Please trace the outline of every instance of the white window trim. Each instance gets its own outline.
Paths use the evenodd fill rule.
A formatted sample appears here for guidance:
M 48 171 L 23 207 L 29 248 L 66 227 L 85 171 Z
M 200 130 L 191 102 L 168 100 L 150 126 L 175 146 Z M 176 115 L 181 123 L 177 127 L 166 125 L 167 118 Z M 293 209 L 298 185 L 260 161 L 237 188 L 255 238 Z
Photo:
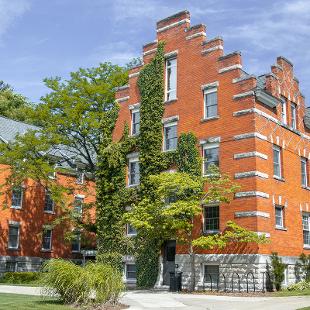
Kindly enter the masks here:
M 306 212 L 303 212 L 302 215 L 302 235 L 304 231 L 305 231 L 303 225 L 303 217 L 305 216 L 307 217 L 308 225 L 308 230 L 305 230 L 309 232 L 310 235 L 310 213 Z M 309 244 L 305 243 L 304 242 L 304 238 L 303 241 L 304 248 L 310 249 L 310 241 Z
M 278 228 L 282 229 L 285 228 L 284 221 L 284 210 L 285 210 L 284 206 L 280 205 L 275 205 L 275 227 Z M 276 209 L 281 209 L 281 219 L 282 225 L 277 225 L 276 220 Z
M 140 133 L 135 133 L 134 135 L 133 130 L 133 115 L 134 113 L 138 113 L 139 112 L 140 114 L 140 107 L 136 107 L 133 109 L 131 109 L 131 126 L 130 135 L 133 136 L 138 136 L 139 134 Z M 141 118 L 141 113 L 140 116 Z
M 24 188 L 21 184 L 20 189 L 21 187 L 21 198 L 20 205 L 18 206 L 13 205 L 11 201 L 11 208 L 14 209 L 22 209 L 23 207 L 24 192 Z M 13 200 L 13 193 L 12 191 L 12 195 L 11 199 Z
M 305 163 L 305 167 L 306 179 L 306 184 L 302 184 L 303 187 L 308 187 L 308 161 L 305 157 L 301 157 L 301 162 Z M 302 176 L 302 172 L 301 170 L 301 174 Z
M 17 241 L 17 245 L 18 246 L 14 247 L 9 246 L 9 231 L 8 234 L 8 249 L 12 250 L 16 250 L 19 249 L 20 241 L 20 223 L 16 223 L 12 224 L 13 223 L 9 224 L 8 228 L 9 226 L 9 230 L 11 225 L 11 227 L 16 227 L 18 228 Z
M 127 284 L 128 283 L 132 283 L 132 284 L 136 283 L 137 280 L 132 278 L 128 278 L 127 275 L 127 266 L 130 265 L 136 265 L 133 261 L 132 263 L 130 262 L 131 263 L 127 262 L 125 264 L 124 273 L 125 271 L 124 276 L 124 278 Z
M 290 125 L 293 125 L 293 119 L 294 121 L 294 126 L 290 126 L 292 127 L 292 129 L 296 130 L 297 128 L 297 105 L 295 103 L 291 103 L 290 105 L 291 109 L 291 117 L 292 118 L 291 122 L 292 124 Z M 294 113 L 292 113 L 293 112 L 294 110 Z
M 166 141 L 165 128 L 171 127 L 175 126 L 178 127 L 178 122 L 176 121 L 172 122 L 170 122 L 164 123 L 163 130 L 163 152 L 169 152 L 177 150 L 175 149 L 169 149 L 169 151 L 166 147 Z M 176 129 L 178 129 L 177 127 Z
M 206 108 L 206 95 L 209 94 L 214 93 L 218 93 L 218 88 L 216 87 L 211 87 L 213 88 L 208 88 L 204 89 L 203 93 L 204 109 L 204 119 L 211 119 L 217 117 L 218 117 L 218 99 L 217 102 L 217 115 L 211 116 L 207 116 L 206 113 L 207 109 Z
M 47 230 L 51 231 L 50 241 L 49 248 L 43 248 L 43 241 L 42 239 L 42 244 L 41 251 L 51 251 L 52 249 L 52 242 L 53 230 L 50 228 L 44 228 L 43 226 L 43 230 L 49 231 Z
M 206 152 L 203 152 L 207 149 L 219 148 L 220 146 L 221 145 L 217 142 L 213 142 L 211 143 L 206 143 L 202 145 L 202 153 L 203 151 L 202 157 L 203 161 L 202 159 L 202 175 L 204 176 L 208 176 L 210 175 L 206 173 L 205 168 L 205 160 L 204 153 Z
M 137 233 L 129 233 L 129 225 L 131 224 L 127 223 L 126 226 L 126 236 L 131 237 L 137 236 Z
M 176 83 L 175 94 L 175 98 L 173 99 L 169 99 L 169 101 L 176 100 L 177 98 L 177 83 L 178 85 L 177 72 L 178 72 L 177 59 L 176 55 L 174 55 L 165 59 L 165 101 L 168 101 L 168 93 L 169 93 L 175 90 L 172 90 L 168 91 L 168 64 L 167 66 L 168 61 L 175 59 L 176 61 L 175 67 L 176 73 Z
M 281 100 L 281 121 L 283 124 L 287 124 L 287 101 L 285 97 L 282 97 Z
M 134 187 L 139 185 L 141 183 L 134 184 L 130 184 L 130 164 L 136 162 L 140 163 L 139 162 L 139 157 L 129 157 L 128 162 L 128 166 L 127 181 L 127 187 Z
M 273 174 L 273 177 L 277 179 L 281 179 L 283 178 L 282 171 L 282 166 L 281 151 L 281 147 L 280 147 L 277 145 L 273 145 L 273 172 L 274 174 L 274 167 L 275 161 L 274 154 L 274 150 L 277 150 L 279 155 L 279 174 L 281 175 L 277 175 Z
M 203 233 L 206 234 L 215 234 L 220 233 L 220 229 L 216 230 L 206 230 L 205 227 L 205 212 L 207 207 L 218 207 L 219 209 L 219 213 L 220 211 L 220 209 L 219 202 L 213 202 L 215 203 L 210 203 L 203 205 L 203 217 L 202 221 L 203 227 Z M 219 214 L 219 220 L 220 218 L 220 212 Z

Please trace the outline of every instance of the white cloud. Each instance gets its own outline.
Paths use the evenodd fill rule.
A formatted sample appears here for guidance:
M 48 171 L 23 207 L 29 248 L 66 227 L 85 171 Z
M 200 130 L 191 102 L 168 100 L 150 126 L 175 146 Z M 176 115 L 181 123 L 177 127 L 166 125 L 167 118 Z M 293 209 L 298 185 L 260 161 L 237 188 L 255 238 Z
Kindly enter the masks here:
M 30 4 L 28 0 L 0 0 L 0 37 L 7 32 L 10 26 L 14 23 L 16 19 L 22 15 L 30 8 Z

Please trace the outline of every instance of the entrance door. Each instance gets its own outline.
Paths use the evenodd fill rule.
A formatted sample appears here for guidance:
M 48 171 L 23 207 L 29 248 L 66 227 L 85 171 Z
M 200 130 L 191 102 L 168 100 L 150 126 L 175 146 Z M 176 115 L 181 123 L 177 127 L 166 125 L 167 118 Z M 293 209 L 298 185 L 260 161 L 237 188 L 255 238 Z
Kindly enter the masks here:
M 170 283 L 170 272 L 174 272 L 175 270 L 175 263 L 176 245 L 176 241 L 174 240 L 169 240 L 171 241 L 166 241 L 164 245 L 163 267 L 163 284 L 165 285 L 169 285 Z

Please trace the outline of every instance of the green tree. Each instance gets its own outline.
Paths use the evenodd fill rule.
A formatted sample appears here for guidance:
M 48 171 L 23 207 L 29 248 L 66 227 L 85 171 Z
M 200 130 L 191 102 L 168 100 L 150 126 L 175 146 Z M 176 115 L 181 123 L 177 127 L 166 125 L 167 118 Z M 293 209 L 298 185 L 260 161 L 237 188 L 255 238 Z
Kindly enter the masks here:
M 179 244 L 184 244 L 187 248 L 191 263 L 191 275 L 190 290 L 194 290 L 195 284 L 195 253 L 198 248 L 202 249 L 224 248 L 228 243 L 237 242 L 265 242 L 265 238 L 243 228 L 232 222 L 227 222 L 227 228 L 220 234 L 205 236 L 201 236 L 201 232 L 197 234 L 195 231 L 195 223 L 198 224 L 199 217 L 202 213 L 202 209 L 201 205 L 216 202 L 228 203 L 232 194 L 236 191 L 237 187 L 227 175 L 222 175 L 216 167 L 212 167 L 208 177 L 192 176 L 187 173 L 182 172 L 170 173 L 165 172 L 157 175 L 153 175 L 149 177 L 149 181 L 154 191 L 149 197 L 145 196 L 140 203 L 133 206 L 133 209 L 124 216 L 126 221 L 130 222 L 138 231 L 140 235 L 147 235 L 151 240 L 161 235 L 161 244 L 166 240 L 176 239 Z
M 25 97 L 20 94 L 16 93 L 11 86 L 7 84 L 0 80 L 0 116 L 7 117 L 19 121 L 27 122 L 33 124 L 38 124 L 35 120 L 31 118 L 31 112 L 35 109 L 35 105 L 31 104 Z
M 281 290 L 282 284 L 283 280 L 284 282 L 285 277 L 284 273 L 286 268 L 286 264 L 283 263 L 281 258 L 277 255 L 279 254 L 275 252 L 274 251 L 270 257 L 271 259 L 271 267 L 272 267 L 271 271 L 272 277 L 275 287 L 277 291 Z
M 45 85 L 51 90 L 47 95 L 41 98 L 41 102 L 31 112 L 29 117 L 34 122 L 41 125 L 38 129 L 16 137 L 15 141 L 0 145 L 1 163 L 5 164 L 10 173 L 5 183 L 8 192 L 12 184 L 20 184 L 24 180 L 28 178 L 35 180 L 50 190 L 53 198 L 62 205 L 66 205 L 65 193 L 70 193 L 73 189 L 60 184 L 49 177 L 57 164 L 59 170 L 66 169 L 70 171 L 79 169 L 96 178 L 97 166 L 97 160 L 100 148 L 107 148 L 112 140 L 112 134 L 118 114 L 119 107 L 115 100 L 115 88 L 126 84 L 128 80 L 127 70 L 111 63 L 102 63 L 98 67 L 79 70 L 70 74 L 70 79 L 64 81 L 60 77 L 44 79 Z M 77 217 L 68 216 L 73 220 Z

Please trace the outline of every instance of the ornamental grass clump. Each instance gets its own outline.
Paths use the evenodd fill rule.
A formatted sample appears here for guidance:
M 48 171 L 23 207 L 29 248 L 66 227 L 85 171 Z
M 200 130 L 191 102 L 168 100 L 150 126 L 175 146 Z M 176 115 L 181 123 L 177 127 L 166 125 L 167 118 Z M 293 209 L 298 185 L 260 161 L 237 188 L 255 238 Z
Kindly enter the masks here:
M 121 273 L 110 266 L 98 263 L 90 263 L 83 267 L 78 266 L 71 262 L 60 259 L 54 259 L 47 262 L 43 269 L 44 274 L 41 281 L 43 286 L 42 294 L 50 296 L 55 296 L 67 304 L 85 305 L 94 304 L 104 304 L 106 303 L 113 304 L 117 303 L 121 293 L 124 289 Z

